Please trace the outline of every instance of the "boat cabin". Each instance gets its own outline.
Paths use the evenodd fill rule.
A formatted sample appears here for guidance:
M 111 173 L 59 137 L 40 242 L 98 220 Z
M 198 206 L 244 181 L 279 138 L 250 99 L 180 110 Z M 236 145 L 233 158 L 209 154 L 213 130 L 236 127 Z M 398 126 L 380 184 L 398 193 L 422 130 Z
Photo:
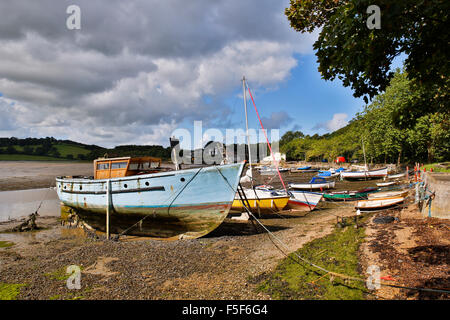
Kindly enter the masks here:
M 103 179 L 123 177 L 144 174 L 159 172 L 158 168 L 160 168 L 161 164 L 161 159 L 152 157 L 121 157 L 119 158 L 100 158 L 94 161 L 94 179 Z

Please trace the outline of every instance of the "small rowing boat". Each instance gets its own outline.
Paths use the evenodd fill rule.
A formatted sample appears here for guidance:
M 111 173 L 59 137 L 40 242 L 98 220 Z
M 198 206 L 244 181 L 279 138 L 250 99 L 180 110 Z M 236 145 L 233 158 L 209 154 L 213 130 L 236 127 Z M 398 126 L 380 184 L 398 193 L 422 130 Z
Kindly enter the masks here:
M 371 210 L 382 209 L 391 207 L 399 204 L 403 202 L 405 198 L 403 197 L 392 197 L 388 198 L 384 198 L 368 200 L 361 200 L 356 203 L 355 207 L 356 209 Z
M 278 173 L 276 172 L 286 172 L 290 170 L 288 168 L 284 168 L 280 167 L 278 169 L 273 167 L 263 167 L 259 169 L 260 176 L 261 175 L 274 175 Z
M 288 208 L 296 210 L 308 211 L 312 211 L 318 204 L 323 197 L 322 193 L 294 190 L 289 191 L 291 196 L 288 202 Z
M 367 199 L 369 193 L 373 193 L 378 191 L 378 188 L 372 187 L 370 187 L 365 189 L 354 191 L 342 191 L 336 192 L 324 193 L 324 197 L 326 200 L 333 201 L 350 201 L 363 199 Z
M 409 192 L 409 190 L 400 190 L 398 191 L 394 191 L 380 192 L 369 194 L 368 195 L 368 199 L 391 198 L 389 197 L 406 197 Z
M 398 173 L 400 174 L 388 175 L 387 178 L 390 179 L 396 179 L 401 178 L 406 176 L 406 173 Z
M 394 185 L 398 183 L 397 181 L 392 181 L 390 182 L 385 182 L 377 183 L 375 184 L 379 187 L 385 187 Z
M 335 187 L 335 182 L 333 181 L 331 182 L 321 177 L 313 177 L 310 181 L 309 183 L 293 183 L 289 184 L 290 189 L 307 190 L 317 190 L 330 189 Z
M 352 172 L 342 171 L 340 174 L 343 179 L 352 179 L 356 180 L 361 179 L 371 179 L 382 178 L 387 176 L 388 168 L 384 168 L 382 169 L 367 171 L 356 171 Z

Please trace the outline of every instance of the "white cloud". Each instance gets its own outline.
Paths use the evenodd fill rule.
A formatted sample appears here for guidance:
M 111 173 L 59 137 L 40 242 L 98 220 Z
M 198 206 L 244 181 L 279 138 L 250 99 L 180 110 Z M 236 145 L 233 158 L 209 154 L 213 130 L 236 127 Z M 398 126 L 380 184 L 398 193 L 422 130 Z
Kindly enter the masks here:
M 82 30 L 75 32 L 65 30 L 65 23 L 58 29 L 58 22 L 65 17 L 58 16 L 59 9 L 63 14 L 68 3 L 42 0 L 39 6 L 33 6 L 33 15 L 28 7 L 12 0 L 0 3 L 0 12 L 14 12 L 17 19 L 6 18 L 0 21 L 0 90 L 7 98 L 17 102 L 13 113 L 0 122 L 2 135 L 35 136 L 52 136 L 108 146 L 127 143 L 167 144 L 171 131 L 184 121 L 201 120 L 219 125 L 227 125 L 230 112 L 222 101 L 238 89 L 243 74 L 249 79 L 253 90 L 274 88 L 289 78 L 291 70 L 298 65 L 294 55 L 312 53 L 312 44 L 318 34 L 300 35 L 291 29 L 283 10 L 289 5 L 288 1 L 256 0 L 243 2 L 235 0 L 155 1 L 79 1 L 82 12 Z M 277 113 L 266 119 L 269 126 L 285 123 L 290 119 L 288 115 Z M 212 102 L 206 104 L 205 97 L 209 97 Z M 19 27 L 16 22 L 18 18 L 21 22 Z
M 325 122 L 319 123 L 311 129 L 324 129 L 330 132 L 336 131 L 337 130 L 347 125 L 348 123 L 348 115 L 345 113 L 336 113 L 331 120 Z

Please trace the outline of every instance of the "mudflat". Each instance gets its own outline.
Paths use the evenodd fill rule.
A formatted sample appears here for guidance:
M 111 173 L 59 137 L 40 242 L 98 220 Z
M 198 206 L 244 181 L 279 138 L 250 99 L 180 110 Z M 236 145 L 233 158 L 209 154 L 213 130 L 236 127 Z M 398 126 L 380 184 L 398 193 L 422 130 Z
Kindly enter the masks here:
M 56 176 L 87 175 L 93 175 L 93 166 L 92 162 L 60 162 L 24 161 L 0 161 L 0 191 L 21 190 L 27 189 L 44 188 L 52 186 L 55 186 L 55 180 Z

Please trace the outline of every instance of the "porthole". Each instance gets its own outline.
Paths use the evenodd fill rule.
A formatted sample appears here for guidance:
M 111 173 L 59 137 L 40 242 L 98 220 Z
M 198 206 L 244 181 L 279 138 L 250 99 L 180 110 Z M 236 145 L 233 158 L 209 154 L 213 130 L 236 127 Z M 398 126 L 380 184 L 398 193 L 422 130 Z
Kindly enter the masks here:
M 124 188 L 127 188 L 128 187 L 127 184 L 124 184 Z
M 149 182 L 145 182 L 145 185 L 148 186 L 149 186 Z
M 82 186 L 80 184 L 79 189 L 82 190 Z
M 64 185 L 64 189 L 67 189 L 67 187 L 68 186 Z
M 186 181 L 185 180 L 185 178 L 183 177 L 179 180 L 182 182 Z

